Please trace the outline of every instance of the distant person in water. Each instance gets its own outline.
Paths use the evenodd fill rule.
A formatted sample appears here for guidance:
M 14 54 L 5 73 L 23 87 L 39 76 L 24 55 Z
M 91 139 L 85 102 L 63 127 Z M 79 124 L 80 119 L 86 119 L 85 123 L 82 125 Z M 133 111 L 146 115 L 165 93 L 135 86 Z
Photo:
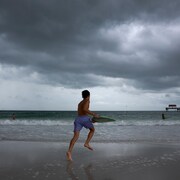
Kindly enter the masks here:
M 89 110 L 90 100 L 90 92 L 88 90 L 84 90 L 83 92 L 82 90 L 82 96 L 83 100 L 78 104 L 78 115 L 75 120 L 74 123 L 74 135 L 70 142 L 68 151 L 67 151 L 66 155 L 68 160 L 72 161 L 72 152 L 74 145 L 76 142 L 78 140 L 81 129 L 84 127 L 89 129 L 89 133 L 85 142 L 84 147 L 88 148 L 89 150 L 93 150 L 89 143 L 92 138 L 95 131 L 91 117 L 87 116 L 90 115 L 92 115 L 94 117 L 99 117 L 98 115 L 94 113 Z
M 162 113 L 162 114 L 162 118 L 164 121 L 165 117 L 164 113 Z
M 13 113 L 12 115 L 12 119 L 15 120 L 16 119 L 16 115 Z

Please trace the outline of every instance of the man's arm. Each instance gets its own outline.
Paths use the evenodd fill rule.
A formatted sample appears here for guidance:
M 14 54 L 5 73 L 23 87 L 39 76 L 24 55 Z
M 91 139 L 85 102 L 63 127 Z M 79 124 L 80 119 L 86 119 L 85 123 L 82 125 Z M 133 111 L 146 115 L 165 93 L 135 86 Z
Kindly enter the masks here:
M 92 115 L 94 117 L 98 117 L 98 115 L 90 111 L 89 108 L 90 101 L 89 100 L 85 102 L 84 106 L 83 111 L 90 115 Z

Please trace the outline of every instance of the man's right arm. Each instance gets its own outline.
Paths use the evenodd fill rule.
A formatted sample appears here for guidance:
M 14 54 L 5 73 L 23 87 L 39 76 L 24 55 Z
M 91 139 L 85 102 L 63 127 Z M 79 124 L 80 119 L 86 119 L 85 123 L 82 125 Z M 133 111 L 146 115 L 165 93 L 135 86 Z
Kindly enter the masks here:
M 89 103 L 91 102 L 87 101 L 86 101 L 84 105 L 83 111 L 90 115 L 92 115 L 94 117 L 98 117 L 98 115 L 97 114 L 90 111 L 89 108 Z

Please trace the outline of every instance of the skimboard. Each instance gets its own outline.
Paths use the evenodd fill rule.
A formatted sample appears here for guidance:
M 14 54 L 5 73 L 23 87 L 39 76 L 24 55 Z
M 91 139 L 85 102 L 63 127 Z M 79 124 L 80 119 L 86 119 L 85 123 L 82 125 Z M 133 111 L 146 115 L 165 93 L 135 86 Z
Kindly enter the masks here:
M 110 122 L 114 122 L 115 120 L 111 118 L 103 116 L 101 116 L 97 118 L 95 117 L 92 118 L 92 121 L 99 123 Z

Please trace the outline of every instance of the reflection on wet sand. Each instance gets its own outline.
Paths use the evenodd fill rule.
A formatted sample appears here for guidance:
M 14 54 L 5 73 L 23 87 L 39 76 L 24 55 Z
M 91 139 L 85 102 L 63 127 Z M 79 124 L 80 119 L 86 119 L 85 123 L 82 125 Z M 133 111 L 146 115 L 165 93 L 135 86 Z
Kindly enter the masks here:
M 74 180 L 80 179 L 79 178 L 75 172 L 76 167 L 73 163 L 72 161 L 68 161 L 67 164 L 66 171 L 71 179 Z M 85 174 L 87 178 L 87 180 L 94 180 L 92 173 L 93 166 L 91 165 L 93 164 L 88 164 L 87 166 L 83 167 Z

